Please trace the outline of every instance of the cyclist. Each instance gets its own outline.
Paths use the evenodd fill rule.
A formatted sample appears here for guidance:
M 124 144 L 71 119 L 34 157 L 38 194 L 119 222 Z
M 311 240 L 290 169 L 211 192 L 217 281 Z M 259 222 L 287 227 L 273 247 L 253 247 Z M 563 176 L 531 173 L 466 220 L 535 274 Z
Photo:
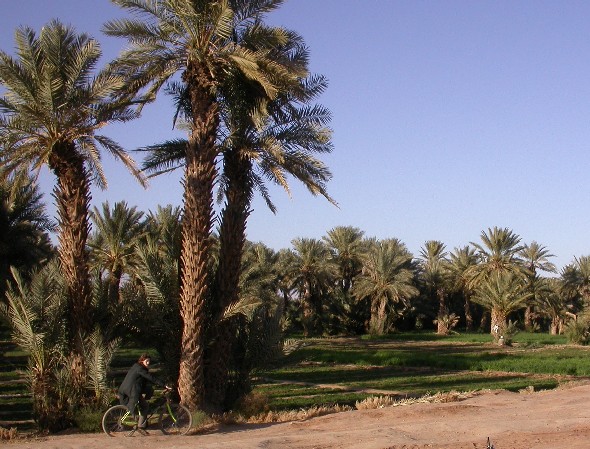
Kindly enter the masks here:
M 147 354 L 142 354 L 134 365 L 130 368 L 118 390 L 118 394 L 120 403 L 128 408 L 131 413 L 135 413 L 135 407 L 138 406 L 140 411 L 140 415 L 138 419 L 138 429 L 145 430 L 147 426 L 146 417 L 149 411 L 149 405 L 147 401 L 153 394 L 153 387 L 149 384 L 154 384 L 167 389 L 171 389 L 158 379 L 149 373 L 149 366 L 151 362 L 151 357 Z

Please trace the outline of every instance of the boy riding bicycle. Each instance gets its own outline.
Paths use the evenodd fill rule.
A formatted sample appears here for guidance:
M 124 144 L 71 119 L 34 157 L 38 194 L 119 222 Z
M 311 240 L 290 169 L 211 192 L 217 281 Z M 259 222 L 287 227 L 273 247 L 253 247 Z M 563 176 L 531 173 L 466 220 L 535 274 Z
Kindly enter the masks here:
M 145 430 L 147 426 L 146 416 L 149 410 L 149 405 L 147 401 L 153 396 L 153 387 L 149 384 L 154 384 L 167 389 L 171 389 L 158 379 L 149 373 L 149 366 L 151 362 L 151 357 L 147 354 L 142 354 L 134 365 L 130 368 L 118 390 L 120 404 L 126 406 L 129 411 L 134 414 L 136 406 L 139 406 L 138 429 Z

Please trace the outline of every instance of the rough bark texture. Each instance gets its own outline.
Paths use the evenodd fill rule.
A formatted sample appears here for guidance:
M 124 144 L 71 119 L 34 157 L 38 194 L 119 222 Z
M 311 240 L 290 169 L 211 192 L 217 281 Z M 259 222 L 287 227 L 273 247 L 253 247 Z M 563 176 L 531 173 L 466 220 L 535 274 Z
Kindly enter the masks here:
M 59 254 L 62 273 L 67 284 L 68 304 L 68 323 L 70 350 L 72 354 L 72 368 L 74 376 L 78 383 L 82 383 L 84 376 L 84 340 L 91 330 L 92 325 L 91 308 L 91 288 L 89 272 L 89 257 L 86 246 L 90 228 L 88 217 L 90 198 L 90 181 L 82 158 L 77 152 L 73 142 L 55 146 L 52 153 L 49 164 L 57 178 L 57 184 L 54 192 L 59 220 Z
M 439 304 L 438 313 L 437 330 L 437 334 L 444 335 L 448 334 L 449 330 L 445 320 L 441 319 L 445 316 L 449 314 L 448 307 L 447 309 L 445 298 L 445 294 L 444 289 L 438 288 L 436 292 Z
M 239 300 L 239 283 L 241 271 L 241 260 L 246 239 L 246 224 L 248 219 L 252 188 L 250 179 L 251 165 L 250 161 L 242 157 L 238 151 L 231 151 L 226 154 L 224 160 L 224 169 L 228 182 L 226 193 L 226 205 L 222 213 L 222 218 L 220 228 L 220 246 L 219 263 L 216 274 L 214 294 L 216 301 L 214 307 L 217 311 L 216 324 L 212 329 L 212 346 L 207 358 L 205 378 L 206 401 L 211 408 L 216 411 L 223 411 L 226 405 L 226 401 L 228 381 L 228 370 L 230 369 L 232 348 L 237 320 L 230 319 L 222 320 L 225 309 Z
M 209 292 L 209 275 L 208 271 L 213 208 L 213 187 L 216 175 L 215 159 L 216 155 L 215 141 L 218 124 L 218 108 L 214 97 L 211 93 L 211 81 L 203 67 L 189 67 L 184 75 L 184 80 L 191 88 L 191 100 L 193 117 L 192 128 L 187 147 L 184 186 L 184 211 L 182 229 L 180 311 L 183 322 L 179 376 L 179 392 L 182 402 L 192 410 L 203 406 L 204 380 L 203 360 L 204 350 L 205 308 Z
M 55 144 L 50 158 L 49 165 L 57 178 L 57 184 L 54 191 L 59 224 L 59 254 L 61 270 L 67 285 L 68 316 L 68 341 L 70 346 L 72 378 L 76 387 L 82 389 L 85 383 L 86 371 L 84 356 L 84 340 L 92 328 L 91 306 L 92 302 L 92 289 L 90 283 L 89 257 L 86 245 L 90 231 L 90 224 L 88 220 L 88 213 L 90 202 L 90 182 L 83 159 L 77 152 L 74 143 Z
M 495 342 L 499 342 L 500 340 L 505 338 L 505 334 L 507 325 L 507 317 L 505 313 L 497 309 L 492 309 L 491 314 L 491 334 L 493 335 Z

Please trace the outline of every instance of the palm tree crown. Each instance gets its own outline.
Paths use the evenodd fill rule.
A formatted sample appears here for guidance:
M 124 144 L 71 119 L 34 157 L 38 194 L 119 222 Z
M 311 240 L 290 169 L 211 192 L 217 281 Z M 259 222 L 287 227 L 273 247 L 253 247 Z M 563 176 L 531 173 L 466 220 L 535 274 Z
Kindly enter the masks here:
M 5 95 L 0 99 L 2 152 L 0 158 L 7 170 L 32 169 L 37 172 L 46 165 L 57 177 L 55 192 L 59 221 L 59 247 L 61 266 L 67 283 L 73 350 L 81 356 L 83 352 L 83 337 L 88 334 L 91 325 L 90 308 L 91 294 L 86 243 L 90 227 L 88 216 L 91 182 L 95 181 L 99 187 L 107 187 L 100 159 L 99 146 L 120 160 L 143 182 L 142 178 L 131 159 L 116 142 L 97 132 L 109 123 L 126 121 L 136 117 L 124 101 L 113 101 L 110 97 L 125 85 L 124 79 L 105 68 L 93 76 L 101 51 L 98 43 L 85 34 L 78 34 L 55 19 L 42 29 L 38 36 L 29 28 L 19 28 L 15 34 L 17 49 L 15 58 L 0 50 L 0 81 L 5 89 Z

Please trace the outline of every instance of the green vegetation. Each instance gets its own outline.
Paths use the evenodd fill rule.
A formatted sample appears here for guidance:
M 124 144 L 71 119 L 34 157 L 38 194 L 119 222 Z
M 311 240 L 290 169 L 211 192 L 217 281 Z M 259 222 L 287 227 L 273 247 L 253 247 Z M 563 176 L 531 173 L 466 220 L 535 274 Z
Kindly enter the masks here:
M 281 410 L 337 403 L 352 405 L 357 401 L 376 395 L 419 396 L 429 393 L 489 389 L 504 389 L 515 391 L 532 386 L 537 390 L 554 388 L 562 382 L 590 376 L 590 360 L 587 356 L 589 349 L 585 347 L 563 347 L 564 337 L 524 333 L 518 334 L 514 348 L 499 348 L 492 344 L 489 335 L 467 333 L 443 337 L 432 333 L 413 333 L 393 334 L 384 339 L 373 338 L 319 339 L 306 340 L 306 345 L 285 359 L 281 365 L 262 373 L 254 391 L 268 396 L 270 409 Z
M 334 227 L 321 238 L 293 238 L 292 248 L 276 251 L 260 243 L 247 242 L 247 224 L 257 192 L 274 213 L 269 185 L 275 184 L 290 192 L 289 178 L 302 183 L 312 193 L 333 202 L 326 189 L 332 173 L 318 156 L 332 152 L 330 111 L 315 102 L 328 84 L 323 76 L 309 72 L 308 48 L 298 33 L 263 24 L 265 15 L 281 6 L 282 1 L 112 1 L 137 17 L 107 22 L 104 32 L 129 40 L 119 57 L 99 69 L 99 42 L 54 19 L 38 33 L 26 27 L 16 30 L 16 55 L 0 52 L 0 323 L 0 422 L 13 420 L 53 432 L 74 426 L 91 431 L 129 365 L 148 347 L 153 354 L 159 376 L 177 386 L 182 403 L 196 413 L 201 409 L 222 413 L 243 405 L 264 405 L 256 398 L 269 397 L 267 406 L 276 410 L 328 404 L 351 404 L 372 394 L 415 396 L 430 392 L 490 388 L 552 388 L 564 381 L 590 376 L 586 347 L 566 345 L 590 342 L 590 256 L 580 256 L 558 273 L 548 249 L 534 241 L 526 243 L 512 229 L 495 227 L 482 231 L 477 242 L 449 251 L 442 241 L 428 240 L 417 257 L 394 235 L 378 240 L 351 226 Z M 160 207 L 147 213 L 123 202 L 91 208 L 90 184 L 106 187 L 99 148 L 120 160 L 139 179 L 183 168 L 183 207 Z M 172 94 L 178 108 L 171 122 L 182 122 L 188 137 L 142 148 L 146 155 L 140 172 L 121 146 L 100 133 L 107 123 L 130 121 L 163 90 Z M 44 166 L 55 175 L 56 224 L 49 219 L 33 175 Z M 284 335 L 305 336 L 293 345 Z M 50 232 L 58 232 L 57 248 L 51 243 Z
M 252 392 L 265 398 L 263 406 L 273 411 L 284 411 L 338 404 L 353 406 L 357 402 L 372 396 L 416 397 L 439 392 L 503 389 L 514 391 L 532 387 L 536 390 L 554 388 L 565 382 L 590 378 L 590 348 L 583 346 L 565 346 L 566 337 L 527 333 L 518 333 L 513 347 L 499 347 L 492 344 L 490 335 L 475 333 L 461 333 L 445 336 L 423 331 L 392 334 L 385 338 L 365 337 L 351 338 L 305 339 L 302 347 L 283 359 L 274 368 L 259 372 Z M 31 415 L 32 403 L 18 371 L 5 369 L 0 380 L 0 421 L 20 421 L 19 430 L 32 430 Z M 146 348 L 126 347 L 118 350 L 111 365 L 109 384 L 114 387 L 119 384 L 126 369 Z M 101 427 L 97 424 L 102 412 L 91 408 L 84 410 L 76 416 L 76 425 L 83 431 L 99 431 Z M 23 360 L 22 352 L 4 352 L 4 360 L 14 367 Z

